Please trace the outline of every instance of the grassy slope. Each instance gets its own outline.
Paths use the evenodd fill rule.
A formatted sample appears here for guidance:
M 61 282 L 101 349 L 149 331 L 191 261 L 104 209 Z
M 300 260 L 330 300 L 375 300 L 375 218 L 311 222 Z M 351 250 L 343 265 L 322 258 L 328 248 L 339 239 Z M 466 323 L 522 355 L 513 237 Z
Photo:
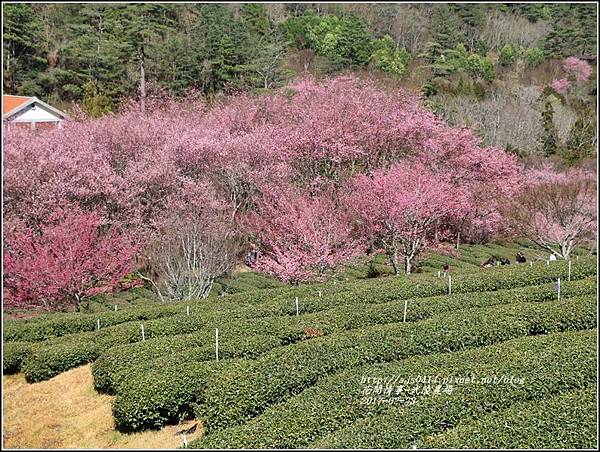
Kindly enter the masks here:
M 93 387 L 90 364 L 66 372 L 50 380 L 34 384 L 27 384 L 23 375 L 3 376 L 3 448 L 31 448 L 35 449 L 62 448 L 91 448 L 95 449 L 112 448 L 134 449 L 151 448 L 175 448 L 181 445 L 181 438 L 175 433 L 194 424 L 190 421 L 178 425 L 168 426 L 160 430 L 142 432 L 126 435 L 115 430 L 111 410 L 111 404 L 113 397 L 97 393 Z M 197 437 L 202 429 L 198 430 L 190 439 Z

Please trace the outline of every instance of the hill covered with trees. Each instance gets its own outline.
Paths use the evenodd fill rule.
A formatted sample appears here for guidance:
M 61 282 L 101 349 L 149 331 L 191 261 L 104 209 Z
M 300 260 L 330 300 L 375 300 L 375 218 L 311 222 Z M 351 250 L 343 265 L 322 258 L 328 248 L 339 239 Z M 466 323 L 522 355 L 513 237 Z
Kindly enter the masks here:
M 66 109 L 73 103 L 79 104 L 85 113 L 94 118 L 119 109 L 124 101 L 166 92 L 177 97 L 196 92 L 210 99 L 225 94 L 274 89 L 307 72 L 318 77 L 351 71 L 377 78 L 388 85 L 406 87 L 425 96 L 427 106 L 455 126 L 463 123 L 475 129 L 486 143 L 523 155 L 560 154 L 570 163 L 595 154 L 596 85 L 589 73 L 583 79 L 565 66 L 564 59 L 574 57 L 593 68 L 596 63 L 596 4 L 567 4 L 348 4 L 9 4 L 4 6 L 4 93 L 33 95 Z

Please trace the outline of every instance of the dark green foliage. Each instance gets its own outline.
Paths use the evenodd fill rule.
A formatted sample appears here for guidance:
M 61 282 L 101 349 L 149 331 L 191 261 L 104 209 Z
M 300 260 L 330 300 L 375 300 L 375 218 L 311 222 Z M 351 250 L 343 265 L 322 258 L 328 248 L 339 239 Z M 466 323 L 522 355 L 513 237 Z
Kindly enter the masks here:
M 584 298 L 553 305 L 523 304 L 469 310 L 443 315 L 412 324 L 395 324 L 369 328 L 304 342 L 267 353 L 256 360 L 232 369 L 219 379 L 219 385 L 207 388 L 204 395 L 205 400 L 196 407 L 196 415 L 204 420 L 204 428 L 208 434 L 221 429 L 242 423 L 264 411 L 267 406 L 280 402 L 314 384 L 319 378 L 346 368 L 368 363 L 393 361 L 416 355 L 454 351 L 487 345 L 522 336 L 558 331 L 588 329 L 596 326 L 595 297 L 589 296 Z
M 16 94 L 20 92 L 20 86 L 27 80 L 35 77 L 35 73 L 44 67 L 45 59 L 41 58 L 43 54 L 37 47 L 42 39 L 42 23 L 36 15 L 32 5 L 19 3 L 3 5 L 3 59 L 4 71 L 3 86 L 6 94 Z
M 489 57 L 484 57 L 478 54 L 473 54 L 468 57 L 467 62 L 467 71 L 472 77 L 476 78 L 480 78 L 484 80 L 489 83 L 495 79 L 496 75 L 494 65 Z
M 552 99 L 549 95 L 544 102 L 544 109 L 542 113 L 542 122 L 543 130 L 541 140 L 541 148 L 544 155 L 549 156 L 556 154 L 559 149 L 559 143 L 557 130 L 553 120 L 554 112 L 554 108 L 552 103 Z
M 21 369 L 22 364 L 24 359 L 32 353 L 32 344 L 28 342 L 11 342 L 3 344 L 3 374 L 11 374 L 18 373 Z
M 249 319 L 258 317 L 296 314 L 293 300 L 296 295 L 301 299 L 300 313 L 316 312 L 351 303 L 382 303 L 414 297 L 424 297 L 445 294 L 448 289 L 448 281 L 442 278 L 427 278 L 415 276 L 414 278 L 386 278 L 358 282 L 354 284 L 322 286 L 323 296 L 319 297 L 316 290 L 308 286 L 297 289 L 290 288 L 241 293 L 239 298 L 247 301 L 245 306 L 236 308 L 235 295 L 226 302 L 220 301 L 209 307 L 206 302 L 191 303 L 192 316 L 183 315 L 184 307 L 180 307 L 182 314 L 144 322 L 146 339 L 190 333 L 205 328 L 212 328 L 210 324 L 227 312 L 228 319 Z M 44 342 L 24 363 L 25 376 L 31 381 L 38 381 L 50 378 L 74 366 L 93 361 L 104 351 L 113 346 L 141 341 L 140 322 L 130 322 L 105 328 L 99 331 L 74 334 Z M 484 273 L 457 275 L 453 278 L 453 293 L 465 293 L 513 288 L 553 281 L 559 276 L 566 277 L 566 262 L 558 262 L 549 267 L 539 264 L 533 268 L 512 266 L 494 269 Z M 581 260 L 573 267 L 573 278 L 579 279 L 596 273 L 595 260 Z M 279 291 L 279 296 L 272 296 Z
M 597 32 L 596 26 L 597 18 L 597 7 L 592 3 L 566 4 L 557 3 L 549 5 L 552 25 L 552 29 L 545 37 L 544 49 L 547 56 L 554 58 L 562 58 L 573 55 L 583 55 L 588 56 L 596 54 Z
M 500 52 L 499 63 L 503 66 L 507 67 L 512 65 L 516 60 L 518 55 L 517 51 L 512 45 L 508 44 L 503 46 Z
M 534 47 L 526 50 L 524 55 L 527 62 L 530 66 L 534 67 L 544 62 L 545 58 L 544 51 L 536 47 Z
M 389 303 L 366 305 L 360 309 L 353 303 L 330 310 L 306 314 L 299 317 L 273 317 L 248 321 L 222 322 L 215 324 L 224 335 L 221 342 L 220 358 L 255 357 L 275 347 L 307 339 L 306 328 L 320 329 L 324 334 L 403 321 L 404 301 L 393 301 Z M 144 342 L 116 347 L 103 353 L 93 365 L 93 373 L 96 388 L 104 392 L 118 392 L 118 386 L 132 374 L 150 370 L 165 361 L 161 359 L 165 354 L 168 361 L 201 361 L 214 359 L 213 328 L 201 332 L 174 337 L 158 338 Z M 407 322 L 421 320 L 442 312 L 507 303 L 552 301 L 557 298 L 553 284 L 492 292 L 460 294 L 408 300 Z M 562 288 L 563 298 L 594 293 L 596 289 L 595 280 L 589 279 L 565 283 Z
M 170 401 L 175 399 L 186 411 L 190 404 L 195 404 L 195 415 L 206 421 L 204 425 L 209 433 L 243 422 L 263 412 L 267 406 L 280 402 L 316 383 L 317 379 L 346 368 L 368 363 L 392 361 L 409 356 L 456 350 L 486 345 L 530 334 L 540 334 L 545 332 L 592 328 L 596 323 L 594 297 L 589 296 L 548 305 L 526 303 L 469 310 L 436 316 L 424 321 L 406 324 L 400 323 L 369 327 L 305 341 L 285 347 L 279 347 L 252 360 L 237 362 L 227 366 L 226 370 L 213 377 L 218 383 L 210 385 L 198 392 L 170 393 Z M 146 394 L 143 382 L 149 378 L 146 374 L 141 374 L 122 387 L 113 408 L 118 424 L 124 428 L 138 428 L 155 424 L 156 413 L 162 409 L 158 404 L 148 416 L 139 411 L 148 405 L 146 398 L 140 399 L 139 391 Z M 196 367 L 183 364 L 168 372 L 169 377 L 158 375 L 158 369 L 152 372 L 153 377 L 175 387 L 180 387 L 180 381 L 191 379 Z M 163 390 L 156 386 L 152 389 L 160 397 Z
M 424 397 L 415 404 L 408 406 L 401 404 L 393 405 L 372 417 L 364 417 L 315 443 L 315 447 L 326 448 L 339 447 L 360 448 L 367 444 L 375 444 L 382 448 L 408 448 L 412 442 L 454 426 L 462 419 L 477 418 L 495 410 L 502 409 L 522 400 L 539 400 L 567 390 L 589 387 L 595 379 L 596 351 L 590 340 L 594 331 L 581 334 L 562 334 L 529 341 L 530 346 L 517 347 L 517 355 L 512 359 L 508 358 L 513 352 L 503 349 L 501 353 L 494 353 L 497 363 L 493 364 L 485 350 L 481 350 L 483 356 L 487 356 L 488 370 L 491 366 L 496 375 L 511 375 L 525 379 L 523 384 L 504 385 L 476 384 L 455 385 L 451 397 Z M 394 433 L 385 428 L 391 425 L 398 426 Z M 430 363 L 433 369 L 446 360 Z M 489 374 L 484 365 L 479 374 Z M 408 373 L 401 371 L 402 375 L 410 375 L 410 369 Z M 450 375 L 459 375 L 450 370 Z M 549 370 L 548 363 L 553 363 Z
M 412 433 L 421 419 L 430 432 L 450 425 L 436 420 L 444 418 L 446 408 L 454 421 L 470 417 L 474 414 L 486 415 L 479 410 L 505 407 L 517 401 L 541 397 L 535 392 L 541 388 L 544 394 L 561 392 L 573 388 L 589 386 L 595 377 L 585 379 L 595 372 L 595 330 L 582 332 L 571 332 L 514 339 L 495 345 L 458 352 L 410 358 L 392 363 L 351 368 L 328 377 L 283 403 L 267 408 L 264 413 L 242 425 L 220 431 L 192 442 L 189 447 L 200 448 L 285 448 L 330 447 L 352 437 L 354 421 L 381 414 L 393 409 L 406 414 L 406 421 L 400 419 L 396 424 L 386 423 L 381 426 L 389 430 L 380 437 L 371 439 L 367 447 L 372 448 L 384 447 L 381 440 Z M 515 392 L 513 388 L 498 390 L 498 386 L 465 385 L 463 389 L 455 385 L 453 394 L 436 397 L 425 397 L 414 405 L 362 404 L 363 391 L 367 383 L 361 381 L 363 377 L 391 379 L 396 376 L 403 378 L 414 378 L 420 375 L 436 375 L 440 378 L 474 376 L 481 377 L 491 375 L 513 375 L 518 378 L 523 377 L 528 390 Z M 550 361 L 562 372 L 556 372 L 547 365 Z M 464 394 L 465 390 L 478 390 L 478 395 Z M 317 441 L 331 433 L 335 435 L 326 441 Z M 418 442 L 419 447 L 425 448 L 429 442 Z M 420 432 L 414 439 L 427 437 Z M 410 441 L 403 447 L 411 447 Z M 500 433 L 492 429 L 492 434 Z M 348 430 L 341 430 L 348 425 Z
M 184 96 L 193 88 L 211 97 L 217 93 L 267 89 L 282 85 L 300 69 L 288 64 L 299 50 L 309 50 L 319 55 L 310 66 L 311 71 L 326 74 L 357 67 L 364 68 L 370 61 L 375 69 L 399 76 L 405 75 L 409 55 L 401 48 L 412 40 L 409 27 L 394 25 L 397 16 L 405 13 L 405 5 L 369 5 L 369 12 L 346 5 L 289 4 L 279 13 L 263 4 L 156 4 L 41 3 L 37 4 L 7 4 L 4 10 L 4 89 L 11 94 L 35 95 L 62 108 L 72 101 L 83 102 L 83 110 L 95 117 L 117 109 L 127 97 L 139 98 L 140 92 L 141 67 L 143 63 L 149 96 L 162 89 L 178 96 Z M 446 76 L 454 72 L 444 59 L 461 44 L 468 54 L 488 55 L 487 41 L 482 38 L 489 15 L 500 11 L 506 21 L 519 16 L 534 22 L 544 21 L 551 25 L 551 29 L 540 41 L 546 58 L 562 58 L 572 55 L 594 56 L 596 43 L 596 11 L 593 5 L 529 4 L 462 4 L 410 5 L 425 31 L 421 38 L 429 42 L 411 43 L 410 48 L 425 58 L 431 67 L 433 77 Z M 508 68 L 514 59 L 508 43 L 499 42 L 496 48 L 503 48 L 499 62 Z M 472 63 L 471 73 L 488 81 L 493 79 L 491 68 Z M 531 49 L 524 55 L 533 67 L 545 58 Z M 386 35 L 390 35 L 393 46 L 388 45 Z
M 588 386 L 583 389 L 568 391 L 545 399 L 517 403 L 503 410 L 486 414 L 469 422 L 460 422 L 453 429 L 424 438 L 419 444 L 419 448 L 434 449 L 470 448 L 475 449 L 487 448 L 504 449 L 594 449 L 597 445 L 596 431 L 597 419 L 596 386 Z
M 44 341 L 51 338 L 89 331 L 97 330 L 96 320 L 100 320 L 101 328 L 138 320 L 148 320 L 171 316 L 186 310 L 179 305 L 156 306 L 145 308 L 133 308 L 95 314 L 66 313 L 62 314 L 51 314 L 28 320 L 4 320 L 3 324 L 4 342 L 20 341 L 35 342 Z

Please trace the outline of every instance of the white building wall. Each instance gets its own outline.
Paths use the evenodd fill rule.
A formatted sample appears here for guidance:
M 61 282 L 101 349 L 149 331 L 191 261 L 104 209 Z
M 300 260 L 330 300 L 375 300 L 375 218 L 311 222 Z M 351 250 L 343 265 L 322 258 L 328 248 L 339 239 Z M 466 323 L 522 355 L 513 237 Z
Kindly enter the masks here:
M 17 116 L 9 118 L 11 122 L 54 122 L 62 120 L 60 117 L 34 104 L 21 111 Z

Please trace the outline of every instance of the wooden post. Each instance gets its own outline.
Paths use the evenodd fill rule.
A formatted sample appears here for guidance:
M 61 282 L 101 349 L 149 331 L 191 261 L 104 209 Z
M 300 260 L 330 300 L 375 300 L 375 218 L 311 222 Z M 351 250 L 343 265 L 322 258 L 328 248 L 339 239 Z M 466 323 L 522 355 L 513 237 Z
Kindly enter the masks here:
M 142 341 L 145 341 L 145 337 L 144 328 L 143 324 L 141 324 L 141 329 Z
M 216 346 L 215 350 L 216 354 L 216 361 L 219 361 L 219 338 L 218 327 L 215 331 L 215 339 L 216 341 L 215 346 Z
M 579 256 L 577 254 L 576 258 L 577 262 L 579 260 Z
M 557 287 L 558 301 L 560 301 L 561 287 L 561 283 L 560 276 L 557 281 Z
M 117 305 L 114 305 L 114 310 L 117 311 Z
M 407 306 L 408 300 L 405 300 L 404 310 L 403 321 L 404 322 L 406 322 L 407 314 Z
M 451 275 L 448 275 L 448 292 L 449 294 L 453 293 L 451 291 L 452 287 L 451 282 Z
M 546 260 L 547 267 L 549 264 L 549 260 Z
M 101 329 L 100 328 L 100 321 L 101 320 L 97 319 L 97 330 Z
M 296 311 L 297 317 L 299 314 L 299 302 L 298 297 L 295 297 Z
M 572 262 L 570 259 L 568 262 L 568 281 L 571 281 L 572 267 Z
M 441 277 L 441 271 L 438 271 L 438 276 L 437 274 L 438 278 Z
M 187 309 L 187 314 L 189 317 L 190 313 L 190 309 L 188 304 Z
M 184 434 L 182 436 L 184 446 L 187 447 L 188 443 L 187 436 L 188 435 Z

